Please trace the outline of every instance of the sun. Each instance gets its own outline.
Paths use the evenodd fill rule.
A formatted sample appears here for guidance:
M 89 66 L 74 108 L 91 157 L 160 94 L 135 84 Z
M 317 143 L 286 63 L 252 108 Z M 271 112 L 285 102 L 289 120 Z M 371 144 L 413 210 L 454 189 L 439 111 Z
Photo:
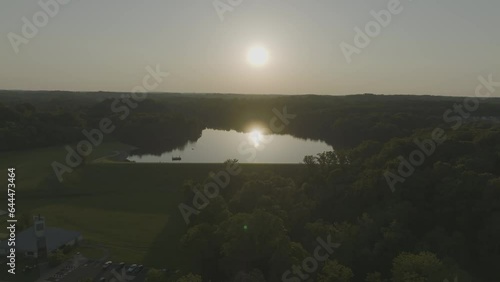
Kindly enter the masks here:
M 265 47 L 261 46 L 254 46 L 249 49 L 247 55 L 247 60 L 249 64 L 255 67 L 260 67 L 264 66 L 268 63 L 269 59 L 269 53 L 267 49 Z

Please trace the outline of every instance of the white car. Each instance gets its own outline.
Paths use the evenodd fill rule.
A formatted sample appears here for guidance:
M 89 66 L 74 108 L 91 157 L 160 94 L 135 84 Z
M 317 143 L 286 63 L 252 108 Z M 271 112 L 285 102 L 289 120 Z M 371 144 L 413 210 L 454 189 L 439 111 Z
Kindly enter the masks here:
M 127 272 L 128 274 L 133 273 L 136 268 L 137 268 L 137 264 L 132 264 L 127 270 Z
M 103 264 L 103 269 L 105 269 L 109 267 L 112 263 L 112 261 L 108 261 Z

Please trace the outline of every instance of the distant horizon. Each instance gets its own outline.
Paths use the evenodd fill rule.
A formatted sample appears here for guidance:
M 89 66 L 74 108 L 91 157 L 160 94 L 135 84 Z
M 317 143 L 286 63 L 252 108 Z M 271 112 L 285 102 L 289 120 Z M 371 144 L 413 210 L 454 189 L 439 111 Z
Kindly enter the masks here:
M 200 92 L 147 92 L 148 95 L 167 94 L 190 95 L 237 95 L 260 96 L 330 96 L 334 97 L 355 96 L 369 95 L 378 96 L 399 96 L 420 97 L 424 96 L 437 97 L 454 98 L 475 97 L 475 95 L 460 95 L 462 96 L 435 94 L 404 93 L 393 94 L 375 93 L 361 93 L 339 94 L 328 94 L 306 93 L 278 94 L 280 93 L 234 93 Z M 15 89 L 0 89 L 0 92 L 59 92 L 76 93 L 74 94 L 83 93 L 92 93 L 127 94 L 131 94 L 134 92 L 126 91 L 108 91 L 104 90 L 92 91 L 60 90 L 37 90 Z M 483 97 L 486 99 L 500 99 L 500 96 L 492 96 L 490 97 Z

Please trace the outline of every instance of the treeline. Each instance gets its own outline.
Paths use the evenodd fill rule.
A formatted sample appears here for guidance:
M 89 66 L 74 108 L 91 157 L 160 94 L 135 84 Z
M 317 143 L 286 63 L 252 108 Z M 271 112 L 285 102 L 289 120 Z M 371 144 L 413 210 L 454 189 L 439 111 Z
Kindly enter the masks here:
M 286 106 L 287 112 L 296 116 L 279 134 L 290 134 L 297 137 L 322 140 L 336 148 L 352 148 L 367 140 L 386 142 L 392 138 L 409 136 L 425 127 L 437 127 L 450 128 L 459 122 L 464 123 L 472 122 L 476 118 L 486 118 L 495 117 L 500 120 L 500 99 L 479 100 L 473 111 L 467 111 L 464 98 L 421 96 L 378 96 L 374 95 L 332 96 L 317 96 L 311 95 L 293 96 L 191 94 L 150 94 L 145 101 L 135 102 L 136 107 L 131 107 L 122 99 L 129 99 L 130 95 L 121 93 L 110 93 L 30 92 L 26 93 L 0 92 L 0 144 L 2 150 L 25 149 L 76 142 L 84 137 L 79 133 L 82 129 L 95 127 L 99 120 L 105 117 L 113 119 L 117 126 L 117 131 L 113 136 L 123 142 L 158 153 L 183 146 L 187 141 L 196 141 L 204 128 L 244 131 L 252 124 L 259 124 L 267 128 L 276 111 L 282 112 Z M 117 110 L 124 106 L 128 107 L 126 118 L 120 119 L 126 112 Z
M 181 114 L 167 110 L 165 106 L 152 100 L 143 101 L 138 109 L 126 108 L 119 99 L 107 99 L 85 107 L 81 107 L 76 111 L 70 104 L 66 108 L 63 103 L 58 109 L 41 111 L 30 103 L 26 102 L 9 106 L 0 103 L 0 151 L 19 150 L 76 143 L 87 138 L 81 131 L 85 130 L 89 131 L 100 128 L 100 122 L 104 119 L 108 119 L 112 122 L 113 132 L 105 139 L 115 140 L 138 147 L 145 153 L 160 154 L 168 150 L 182 146 L 189 141 L 195 141 L 201 136 L 202 124 L 197 120 Z M 126 116 L 123 111 L 113 111 L 112 105 L 113 101 L 120 101 L 122 109 L 127 109 Z
M 34 106 L 28 103 L 23 103 L 10 107 L 0 104 L 0 151 L 4 151 L 36 148 L 57 145 L 74 142 L 81 138 L 81 131 L 84 127 L 84 121 L 80 119 L 77 114 L 63 111 L 45 112 L 38 112 Z

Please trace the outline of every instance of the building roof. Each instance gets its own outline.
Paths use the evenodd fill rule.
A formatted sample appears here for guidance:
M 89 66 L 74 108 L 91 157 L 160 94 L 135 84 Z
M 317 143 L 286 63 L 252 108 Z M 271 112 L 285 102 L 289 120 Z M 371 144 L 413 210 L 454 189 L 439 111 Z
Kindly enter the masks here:
M 73 240 L 77 239 L 81 236 L 81 232 L 67 230 L 59 228 L 45 227 L 45 234 L 47 245 L 47 251 L 49 252 L 57 249 L 67 243 Z M 33 225 L 32 227 L 26 229 L 16 235 L 16 250 L 26 251 L 37 252 L 36 239 Z M 7 240 L 0 242 L 0 247 L 4 249 L 9 248 L 7 245 L 8 241 Z

